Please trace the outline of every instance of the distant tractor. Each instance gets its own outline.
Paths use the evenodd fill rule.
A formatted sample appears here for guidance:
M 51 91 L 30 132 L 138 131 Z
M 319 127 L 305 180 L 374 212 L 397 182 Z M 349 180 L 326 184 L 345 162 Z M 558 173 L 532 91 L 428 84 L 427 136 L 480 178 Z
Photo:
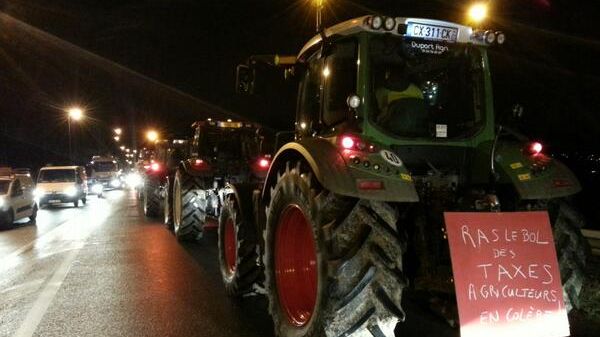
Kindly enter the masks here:
M 208 120 L 196 122 L 192 126 L 194 133 L 189 145 L 189 154 L 177 167 L 172 183 L 174 187 L 165 189 L 168 193 L 165 204 L 172 209 L 173 230 L 177 238 L 181 240 L 195 240 L 201 237 L 207 219 L 219 217 L 223 208 L 223 199 L 229 190 L 229 184 L 236 183 L 251 183 L 264 179 L 270 163 L 270 158 L 261 156 L 260 151 L 261 128 L 254 124 L 236 121 L 216 121 Z
M 452 272 L 443 220 L 444 211 L 487 212 L 529 210 L 548 210 L 552 222 L 567 303 L 576 307 L 582 284 L 586 252 L 581 232 L 582 220 L 567 199 L 581 190 L 578 180 L 566 166 L 545 154 L 540 143 L 531 142 L 511 129 L 495 124 L 488 49 L 505 41 L 503 33 L 477 30 L 455 23 L 425 19 L 373 16 L 364 16 L 329 27 L 310 40 L 295 57 L 267 56 L 254 57 L 246 64 L 238 66 L 237 91 L 260 95 L 260 68 L 267 64 L 278 67 L 298 79 L 299 86 L 295 124 L 292 111 L 277 111 L 290 117 L 290 128 L 295 127 L 295 140 L 278 148 L 262 185 L 233 184 L 221 217 L 220 248 L 222 276 L 230 294 L 239 295 L 252 291 L 254 283 L 263 281 L 277 336 L 394 336 L 394 326 L 406 316 L 401 305 L 404 290 L 422 291 L 434 298 L 453 298 Z M 178 229 L 181 235 L 196 235 L 188 221 L 201 222 L 204 215 L 195 204 L 218 203 L 217 197 L 188 190 L 204 190 L 213 180 L 200 179 L 205 157 L 196 156 L 178 171 L 175 193 L 181 196 Z
M 157 141 L 154 145 L 151 157 L 144 167 L 142 195 L 143 209 L 146 216 L 155 218 L 163 215 L 166 226 L 172 226 L 172 205 L 166 197 L 169 193 L 169 189 L 173 186 L 173 180 L 174 174 L 180 161 L 184 159 L 187 153 L 188 141 L 183 139 L 168 139 Z

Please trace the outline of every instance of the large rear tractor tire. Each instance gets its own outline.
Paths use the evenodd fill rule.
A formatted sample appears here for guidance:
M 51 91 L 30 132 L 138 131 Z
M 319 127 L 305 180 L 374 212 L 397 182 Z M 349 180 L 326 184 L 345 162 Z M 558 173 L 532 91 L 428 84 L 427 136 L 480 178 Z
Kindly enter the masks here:
M 145 216 L 152 218 L 157 218 L 160 214 L 161 204 L 160 196 L 158 192 L 159 188 L 159 183 L 156 179 L 148 178 L 144 184 L 143 191 L 143 208 Z
M 580 296 L 584 283 L 586 262 L 589 252 L 589 246 L 581 231 L 585 223 L 583 216 L 565 200 L 553 200 L 548 204 L 548 209 L 553 229 L 553 233 L 563 287 L 563 296 L 567 310 L 580 307 Z
M 204 185 L 202 179 L 190 175 L 182 169 L 178 169 L 175 176 L 173 188 L 173 223 L 175 236 L 181 241 L 191 241 L 198 240 L 202 234 L 202 230 L 205 219 L 205 212 L 200 207 L 200 201 L 199 194 L 204 192 Z
M 255 229 L 251 220 L 251 214 L 245 214 L 243 215 L 234 195 L 229 195 L 225 200 L 219 219 L 218 238 L 219 256 L 220 268 L 223 281 L 228 295 L 233 296 L 239 296 L 251 292 L 254 284 L 260 276 L 261 270 L 258 260 L 257 248 L 258 240 Z
M 405 319 L 401 306 L 402 291 L 408 284 L 403 272 L 402 257 L 406 247 L 406 236 L 397 228 L 398 211 L 388 203 L 341 197 L 319 187 L 307 165 L 299 163 L 292 169 L 288 164 L 287 170 L 279 173 L 277 183 L 271 191 L 271 199 L 267 212 L 267 222 L 265 232 L 265 284 L 276 335 L 284 337 L 341 336 L 360 336 L 393 337 L 396 323 Z
M 167 177 L 164 189 L 163 209 L 163 213 L 164 217 L 163 222 L 169 230 L 173 230 L 173 199 L 172 201 L 173 193 L 173 189 L 172 191 L 173 183 L 171 182 L 171 178 Z

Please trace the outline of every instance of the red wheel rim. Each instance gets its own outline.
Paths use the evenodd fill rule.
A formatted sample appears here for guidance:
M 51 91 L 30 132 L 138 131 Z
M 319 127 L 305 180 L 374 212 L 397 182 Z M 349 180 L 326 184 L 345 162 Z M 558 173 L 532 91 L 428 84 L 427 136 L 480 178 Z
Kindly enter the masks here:
M 301 209 L 296 205 L 290 205 L 285 209 L 280 218 L 276 232 L 275 243 L 275 273 L 280 305 L 286 314 L 290 323 L 299 327 L 303 326 L 310 320 L 316 304 L 318 280 L 317 273 L 316 251 L 313 237 L 312 228 Z
M 230 277 L 235 271 L 236 269 L 236 255 L 237 248 L 235 231 L 233 219 L 229 218 L 225 224 L 224 248 L 226 267 L 227 265 L 227 271 Z

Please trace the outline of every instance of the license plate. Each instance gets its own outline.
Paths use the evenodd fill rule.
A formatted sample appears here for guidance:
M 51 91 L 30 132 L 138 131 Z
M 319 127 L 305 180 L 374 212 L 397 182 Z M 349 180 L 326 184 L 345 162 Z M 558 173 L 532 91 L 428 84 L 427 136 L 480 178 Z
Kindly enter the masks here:
M 52 203 L 61 203 L 61 200 L 50 200 L 47 202 Z
M 456 42 L 458 33 L 458 29 L 456 28 L 440 26 L 426 24 L 414 23 L 408 23 L 407 31 L 406 35 L 412 37 L 434 40 L 444 41 L 451 42 Z

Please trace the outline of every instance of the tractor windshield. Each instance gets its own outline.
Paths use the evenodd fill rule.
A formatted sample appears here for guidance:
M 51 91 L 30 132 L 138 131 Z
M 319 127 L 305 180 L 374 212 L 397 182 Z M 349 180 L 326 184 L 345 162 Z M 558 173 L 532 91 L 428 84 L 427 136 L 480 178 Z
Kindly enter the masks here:
M 258 149 L 255 141 L 253 141 L 254 131 L 250 132 L 246 130 L 240 130 L 234 129 L 230 130 L 226 129 L 219 129 L 215 130 L 209 130 L 201 136 L 199 154 L 211 157 L 218 159 L 246 159 L 254 157 L 258 154 Z
M 484 119 L 482 56 L 479 49 L 459 44 L 451 44 L 440 42 L 420 41 L 388 36 L 378 36 L 373 39 L 370 45 L 370 53 L 372 69 L 371 78 L 371 90 L 373 95 L 372 108 L 375 112 L 371 118 L 379 126 L 386 131 L 397 136 L 411 138 L 463 138 L 471 136 L 482 128 Z

